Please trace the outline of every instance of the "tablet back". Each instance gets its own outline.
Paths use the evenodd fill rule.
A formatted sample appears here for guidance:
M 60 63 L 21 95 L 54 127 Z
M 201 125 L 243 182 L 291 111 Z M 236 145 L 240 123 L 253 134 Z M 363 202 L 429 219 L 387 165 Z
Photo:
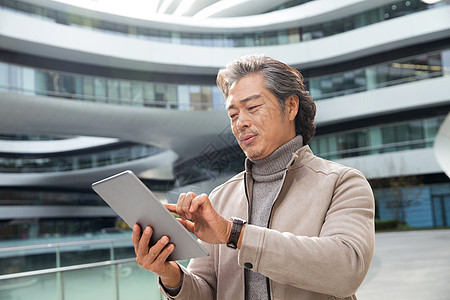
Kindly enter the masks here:
M 151 238 L 150 245 L 155 244 L 161 237 L 165 235 L 169 237 L 171 243 L 175 244 L 175 248 L 168 260 L 180 260 L 198 257 L 209 256 L 208 252 L 199 244 L 195 237 L 184 228 L 133 172 L 128 170 L 99 181 L 92 184 L 92 189 L 132 228 L 135 224 L 139 224 L 143 230 L 147 225 L 153 228 L 153 234 Z

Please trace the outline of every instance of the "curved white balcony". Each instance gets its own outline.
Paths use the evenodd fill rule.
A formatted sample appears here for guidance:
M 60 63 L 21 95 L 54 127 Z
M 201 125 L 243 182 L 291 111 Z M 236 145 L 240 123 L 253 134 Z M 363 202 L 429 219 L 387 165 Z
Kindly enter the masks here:
M 167 174 L 167 169 L 171 169 L 173 164 L 178 157 L 173 151 L 169 150 L 144 158 L 122 163 L 100 167 L 87 169 L 83 169 L 61 172 L 31 173 L 0 173 L 0 186 L 15 187 L 26 186 L 53 187 L 68 187 L 84 189 L 90 189 L 92 183 L 104 178 L 128 169 L 133 170 L 141 179 L 149 179 L 164 180 L 171 179 Z
M 207 6 L 204 11 L 199 11 L 195 17 L 188 17 L 176 14 L 151 13 L 150 9 L 141 9 L 125 8 L 115 5 L 104 5 L 105 3 L 95 1 L 35 0 L 22 0 L 29 3 L 75 14 L 95 17 L 102 20 L 138 26 L 143 26 L 167 30 L 181 30 L 185 32 L 213 33 L 238 32 L 252 32 L 256 30 L 266 30 L 283 29 L 292 27 L 309 25 L 341 18 L 395 2 L 399 0 L 316 0 L 290 8 L 262 14 L 257 14 L 284 1 L 278 0 L 238 0 L 227 1 L 226 6 L 222 3 L 217 3 L 210 6 L 210 13 Z M 254 15 L 241 16 L 245 13 Z M 215 5 L 221 9 L 213 9 Z
M 0 152 L 9 153 L 31 154 L 36 153 L 56 153 L 68 151 L 72 151 L 95 147 L 103 146 L 119 142 L 119 139 L 98 137 L 78 136 L 76 137 L 58 140 L 44 141 L 18 141 L 0 140 Z
M 450 95 L 447 90 L 450 85 L 450 76 L 429 79 L 382 88 L 354 94 L 347 95 L 326 100 L 316 101 L 317 109 L 317 113 L 316 120 L 319 126 L 328 125 L 368 117 L 407 110 L 437 106 L 450 103 Z
M 216 74 L 217 70 L 236 57 L 252 53 L 264 53 L 301 69 L 326 65 L 353 59 L 419 43 L 423 43 L 446 38 L 450 35 L 450 5 L 432 9 L 364 27 L 340 34 L 320 39 L 300 43 L 274 46 L 235 48 L 220 48 L 163 43 L 104 33 L 52 23 L 46 21 L 4 10 L 0 10 L 0 42 L 3 49 L 64 60 L 104 66 L 138 70 L 178 73 Z M 47 32 L 39 36 L 38 32 Z
M 360 170 L 368 179 L 384 178 L 416 175 L 432 174 L 444 172 L 439 165 L 433 153 L 433 148 L 425 148 L 423 149 L 407 150 L 403 151 L 355 157 L 335 160 L 337 162 Z

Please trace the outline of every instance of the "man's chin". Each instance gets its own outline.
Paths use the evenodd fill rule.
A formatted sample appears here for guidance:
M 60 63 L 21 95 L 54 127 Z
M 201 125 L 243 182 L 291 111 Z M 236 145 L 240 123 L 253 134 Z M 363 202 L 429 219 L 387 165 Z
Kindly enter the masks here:
M 263 153 L 261 152 L 245 152 L 246 156 L 250 159 L 253 160 L 257 160 L 262 158 Z

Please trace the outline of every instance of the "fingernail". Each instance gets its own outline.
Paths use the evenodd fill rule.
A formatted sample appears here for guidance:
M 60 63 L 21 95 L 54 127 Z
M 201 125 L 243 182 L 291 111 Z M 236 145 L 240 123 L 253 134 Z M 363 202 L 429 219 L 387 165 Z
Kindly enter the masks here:
M 161 238 L 161 243 L 166 244 L 168 242 L 168 238 L 164 236 L 164 237 Z
M 146 227 L 145 231 L 144 232 L 145 234 L 149 234 L 150 232 L 150 227 Z
M 172 244 L 171 243 L 168 247 L 168 251 L 169 249 L 170 251 L 174 249 L 174 245 Z

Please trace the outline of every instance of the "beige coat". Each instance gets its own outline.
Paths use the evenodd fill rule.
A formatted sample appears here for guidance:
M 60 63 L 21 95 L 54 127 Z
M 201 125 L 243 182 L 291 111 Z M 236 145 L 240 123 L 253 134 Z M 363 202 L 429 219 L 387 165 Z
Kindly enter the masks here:
M 245 299 L 245 268 L 250 267 L 268 277 L 269 291 L 272 300 L 279 299 L 356 299 L 355 293 L 362 282 L 369 268 L 373 256 L 374 246 L 374 201 L 371 189 L 367 181 L 359 171 L 316 157 L 307 145 L 297 151 L 288 165 L 283 178 L 284 183 L 273 206 L 269 222 L 268 228 L 246 225 L 240 250 L 233 250 L 224 245 L 214 245 L 203 243 L 210 253 L 208 258 L 192 259 L 187 269 L 183 268 L 185 275 L 181 290 L 175 299 L 209 299 L 230 300 Z M 248 220 L 252 193 L 252 178 L 246 161 L 246 171 L 235 176 L 212 192 L 210 198 L 216 210 L 225 217 L 238 217 Z M 166 297 L 170 298 L 161 288 Z

